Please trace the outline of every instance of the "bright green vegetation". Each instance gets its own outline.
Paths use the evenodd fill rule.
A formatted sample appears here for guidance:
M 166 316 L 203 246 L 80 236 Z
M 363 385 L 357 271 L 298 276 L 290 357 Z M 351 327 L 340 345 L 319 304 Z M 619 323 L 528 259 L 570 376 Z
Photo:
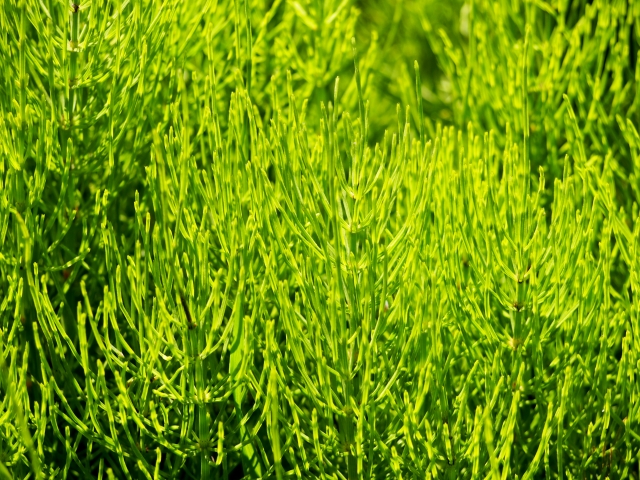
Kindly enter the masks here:
M 239 478 L 430 479 L 638 479 L 640 475 L 640 302 L 640 134 L 639 4 L 630 0 L 477 0 L 468 4 L 430 0 L 190 0 L 93 0 L 74 5 L 58 0 L 4 0 L 0 12 L 0 478 L 81 479 Z

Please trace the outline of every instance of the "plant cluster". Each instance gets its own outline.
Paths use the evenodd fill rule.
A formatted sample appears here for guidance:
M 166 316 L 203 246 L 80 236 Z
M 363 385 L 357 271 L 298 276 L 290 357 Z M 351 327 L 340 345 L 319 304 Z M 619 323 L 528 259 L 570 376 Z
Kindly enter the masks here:
M 593 478 L 639 479 L 640 472 L 640 394 L 635 369 L 640 367 L 640 221 L 639 65 L 640 3 L 622 0 L 473 0 L 465 4 L 421 0 L 357 2 L 353 0 L 93 0 L 77 3 L 54 0 L 5 0 L 0 8 L 0 387 L 0 479 L 320 478 L 324 479 Z

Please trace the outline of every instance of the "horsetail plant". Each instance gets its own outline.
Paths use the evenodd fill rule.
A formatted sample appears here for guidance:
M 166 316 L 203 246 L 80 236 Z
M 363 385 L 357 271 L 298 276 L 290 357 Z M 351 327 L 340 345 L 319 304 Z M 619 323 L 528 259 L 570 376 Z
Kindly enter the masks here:
M 7 0 L 0 9 L 0 340 L 0 478 L 12 479 L 320 478 L 325 479 L 640 478 L 640 410 L 635 368 L 639 368 L 638 157 L 638 5 L 632 1 L 541 0 L 442 4 L 428 0 L 357 2 L 353 0 L 140 0 L 94 0 L 83 2 Z

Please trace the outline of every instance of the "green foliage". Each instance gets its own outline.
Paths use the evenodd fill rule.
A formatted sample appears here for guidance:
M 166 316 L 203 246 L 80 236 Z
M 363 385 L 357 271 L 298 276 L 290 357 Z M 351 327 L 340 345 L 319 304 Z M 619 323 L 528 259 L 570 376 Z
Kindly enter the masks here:
M 92 0 L 78 5 L 52 0 L 6 0 L 0 9 L 0 394 L 0 478 L 202 478 L 492 478 L 639 478 L 640 400 L 635 368 L 640 367 L 638 212 L 640 153 L 637 59 L 640 5 L 632 1 L 564 0 L 441 2 L 430 1 L 274 0 Z

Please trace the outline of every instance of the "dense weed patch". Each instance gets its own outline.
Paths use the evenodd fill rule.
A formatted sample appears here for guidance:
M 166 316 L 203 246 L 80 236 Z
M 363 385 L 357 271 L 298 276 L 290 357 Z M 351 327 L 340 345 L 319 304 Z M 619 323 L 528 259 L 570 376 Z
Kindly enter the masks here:
M 350 478 L 639 478 L 640 404 L 636 370 L 640 365 L 639 278 L 640 110 L 638 50 L 640 5 L 622 0 L 472 1 L 466 4 L 434 1 L 274 0 L 93 0 L 76 4 L 52 0 L 6 0 L 0 10 L 0 474 L 4 478 Z

